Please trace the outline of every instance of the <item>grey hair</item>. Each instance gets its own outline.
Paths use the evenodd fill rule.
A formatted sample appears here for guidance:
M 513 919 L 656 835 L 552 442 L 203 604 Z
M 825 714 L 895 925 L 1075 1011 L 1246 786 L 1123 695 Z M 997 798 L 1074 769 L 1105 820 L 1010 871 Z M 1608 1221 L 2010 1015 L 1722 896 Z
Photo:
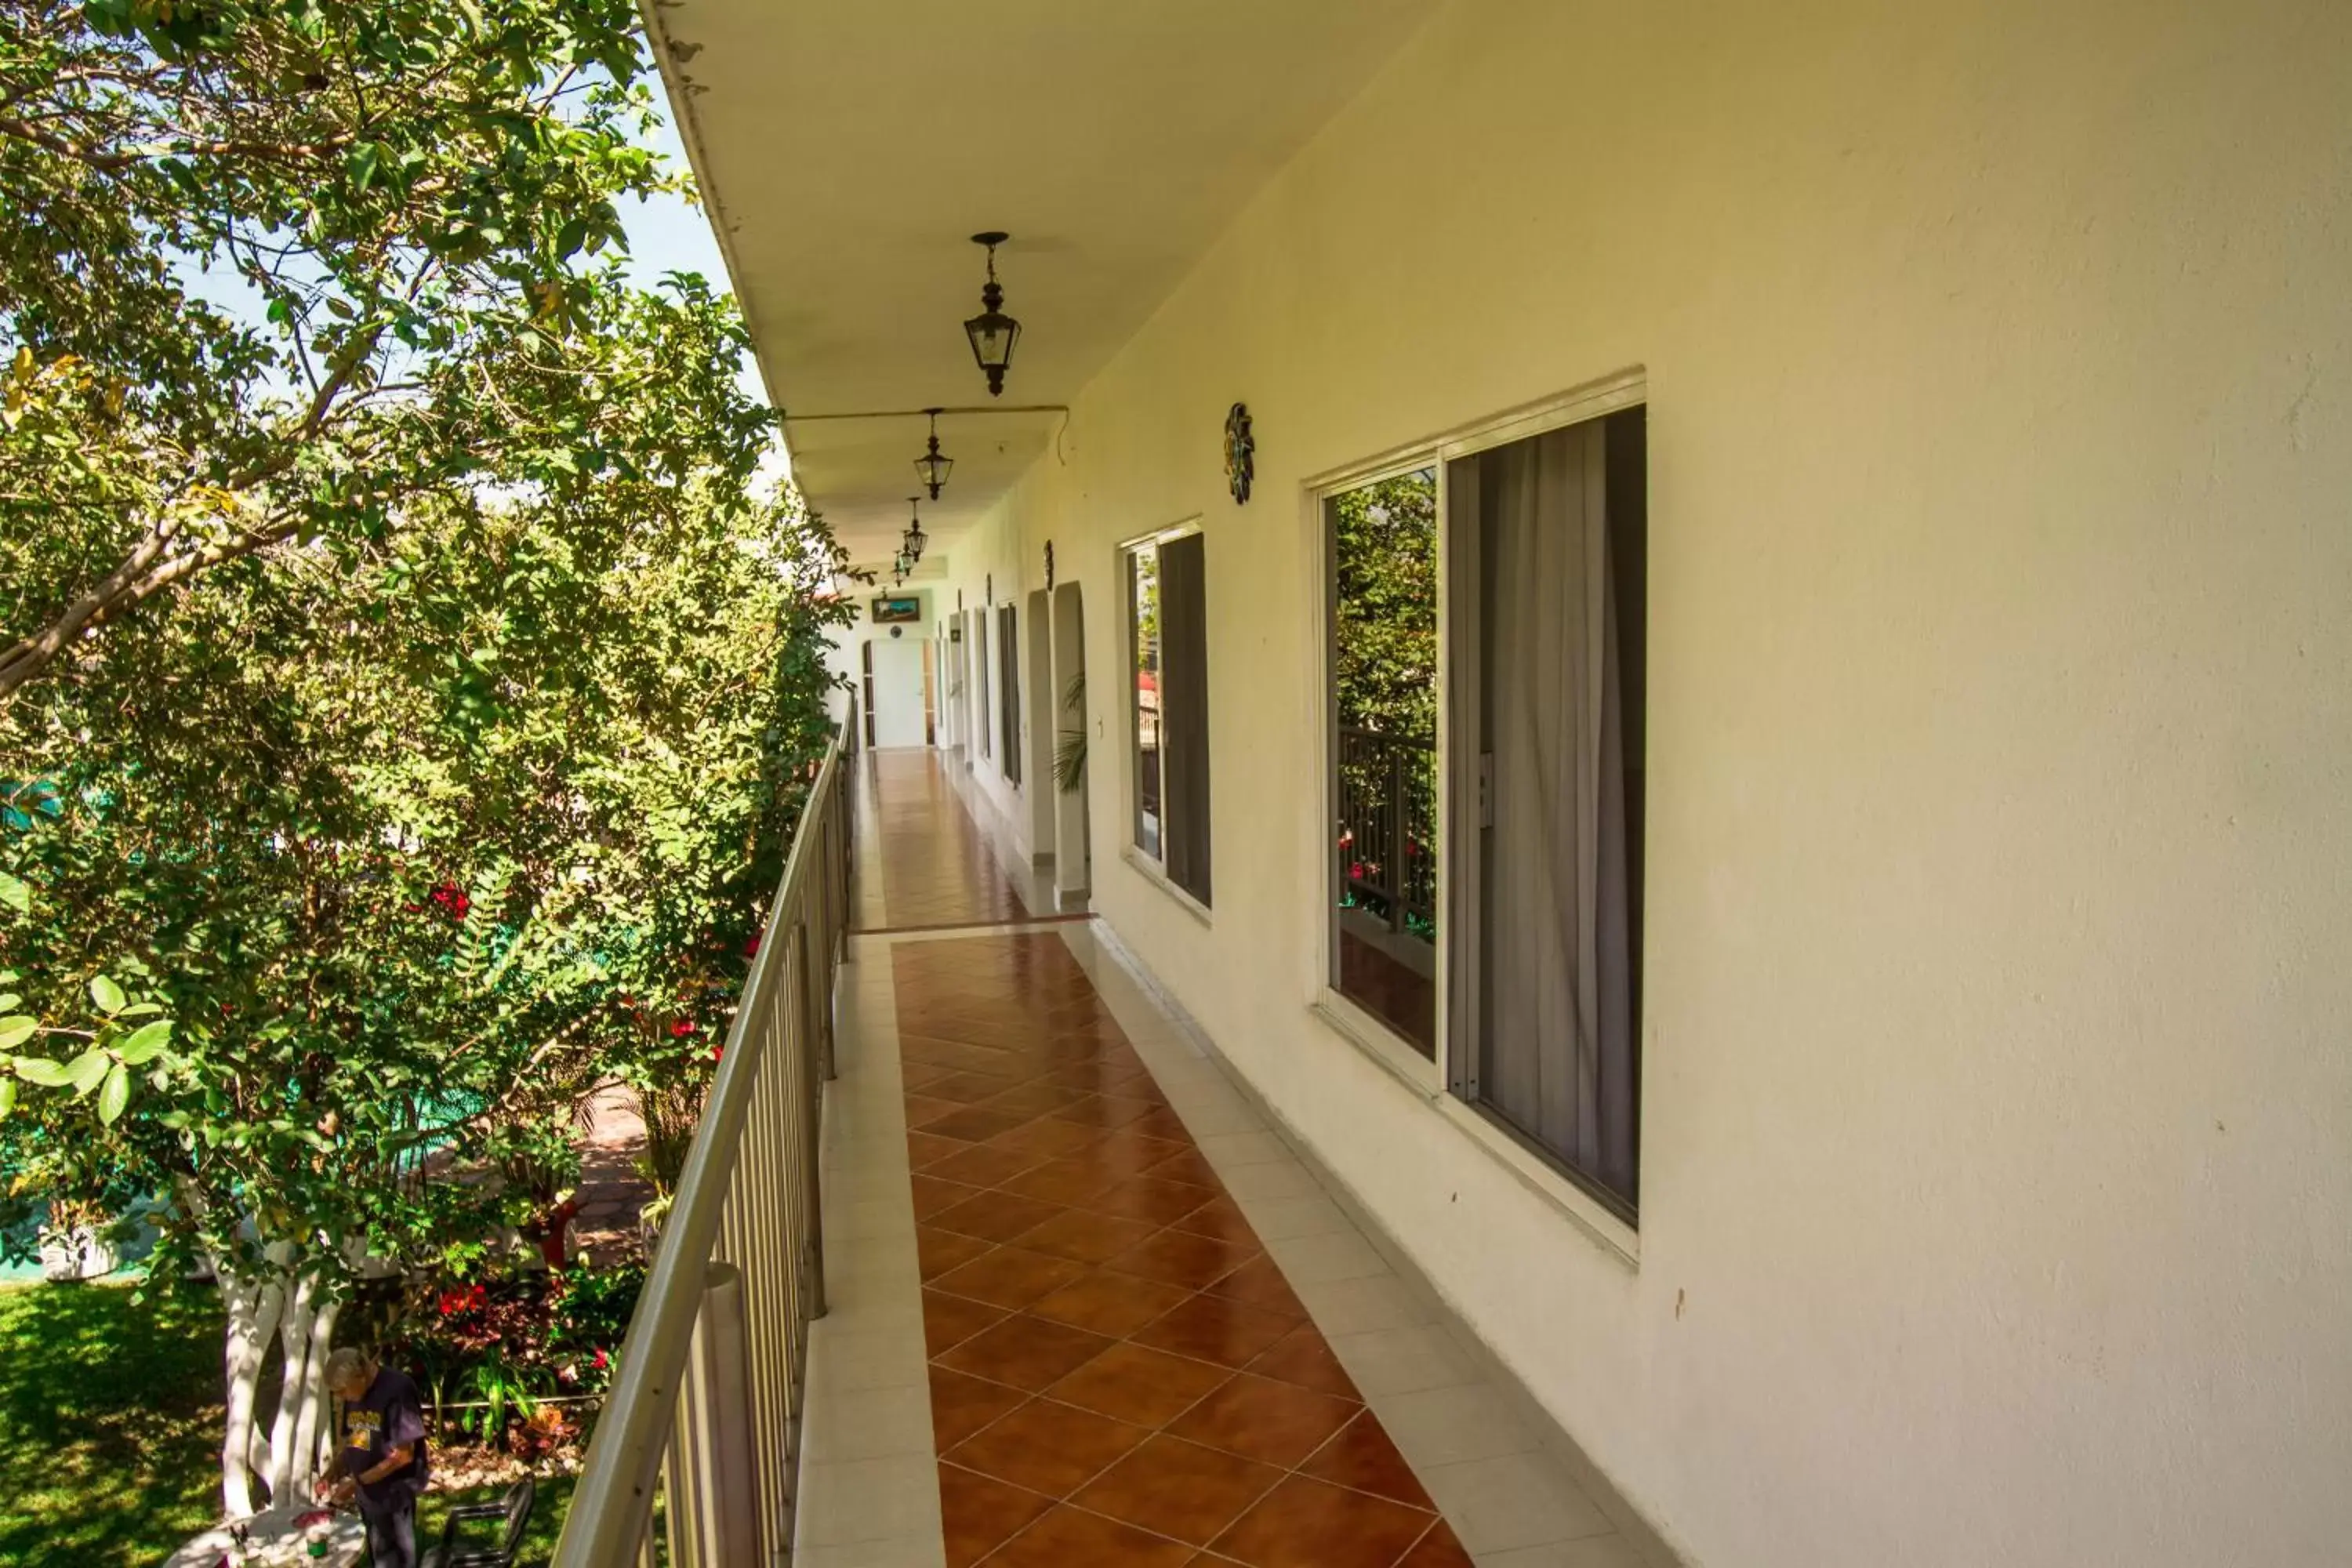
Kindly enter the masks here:
M 340 1386 L 351 1381 L 370 1376 L 375 1369 L 373 1358 L 365 1352 L 356 1347 L 346 1346 L 333 1350 L 326 1360 L 325 1377 L 330 1386 Z

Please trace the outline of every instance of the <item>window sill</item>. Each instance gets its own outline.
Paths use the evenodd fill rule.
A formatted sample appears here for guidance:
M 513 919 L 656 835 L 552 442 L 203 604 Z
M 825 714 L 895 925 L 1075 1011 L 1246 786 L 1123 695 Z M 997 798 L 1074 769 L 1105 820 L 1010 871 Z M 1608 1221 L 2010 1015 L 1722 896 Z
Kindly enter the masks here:
M 1382 1068 L 1425 1099 L 1442 1092 L 1443 1084 L 1435 1063 L 1423 1057 L 1390 1026 L 1339 992 L 1327 986 L 1311 1008 L 1320 1020 Z
M 1489 1155 L 1628 1267 L 1638 1271 L 1641 1251 L 1639 1232 L 1546 1161 L 1538 1157 L 1476 1110 L 1446 1091 L 1433 1097 L 1438 1110 Z
M 1160 863 L 1143 853 L 1130 842 L 1121 845 L 1122 859 L 1147 880 L 1163 891 L 1202 925 L 1213 928 L 1214 923 L 1213 911 L 1168 877 Z
M 1315 1016 L 1430 1106 L 1484 1152 L 1627 1268 L 1639 1271 L 1640 1233 L 1581 1189 L 1578 1184 L 1445 1089 L 1436 1066 L 1423 1058 L 1385 1026 L 1337 993 L 1328 990 L 1308 1008 Z

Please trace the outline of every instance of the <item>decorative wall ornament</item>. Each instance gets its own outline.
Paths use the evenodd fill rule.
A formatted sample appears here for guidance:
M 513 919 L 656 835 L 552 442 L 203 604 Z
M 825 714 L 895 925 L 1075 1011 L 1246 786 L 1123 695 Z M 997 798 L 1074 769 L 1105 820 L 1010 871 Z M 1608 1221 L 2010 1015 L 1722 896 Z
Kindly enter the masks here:
M 1050 540 L 1044 544 L 1044 585 L 1049 595 L 1054 586 L 1055 575 L 1054 546 Z
M 1251 496 L 1255 472 L 1255 442 L 1253 422 L 1245 404 L 1237 402 L 1233 405 L 1224 426 L 1224 464 L 1229 488 L 1236 505 L 1246 504 Z

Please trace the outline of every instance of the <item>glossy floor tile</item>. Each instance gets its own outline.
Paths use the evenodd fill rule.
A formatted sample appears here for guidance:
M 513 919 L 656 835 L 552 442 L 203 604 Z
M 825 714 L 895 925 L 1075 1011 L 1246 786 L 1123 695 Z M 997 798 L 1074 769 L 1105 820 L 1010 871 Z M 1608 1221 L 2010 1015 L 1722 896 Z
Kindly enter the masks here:
M 888 928 L 895 931 L 1019 921 L 1030 914 L 1017 889 L 971 819 L 948 773 L 953 761 L 932 750 L 887 750 L 866 752 L 868 816 L 878 834 L 879 858 L 867 868 L 879 883 Z
M 898 943 L 890 952 L 902 1055 L 913 1195 L 948 1563 L 1229 1562 L 1261 1568 L 1392 1568 L 1411 1553 L 1425 1563 L 1470 1562 L 1372 1413 L 1067 944 L 1053 932 L 1024 932 Z
M 971 816 L 957 760 L 922 752 L 868 756 L 843 1079 L 827 1092 L 826 1247 L 834 1313 L 814 1334 L 800 1550 L 811 1564 L 1159 1565 L 1186 1568 L 1455 1568 L 1469 1564 L 1641 1562 L 1448 1338 L 1432 1298 L 1398 1278 L 1309 1170 L 1087 925 L 1036 923 L 1020 876 Z

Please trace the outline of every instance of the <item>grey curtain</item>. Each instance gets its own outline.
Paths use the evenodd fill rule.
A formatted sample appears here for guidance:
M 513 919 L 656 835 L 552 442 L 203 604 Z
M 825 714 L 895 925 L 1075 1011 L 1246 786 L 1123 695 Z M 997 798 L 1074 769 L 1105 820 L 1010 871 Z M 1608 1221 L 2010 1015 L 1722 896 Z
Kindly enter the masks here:
M 1631 1205 L 1634 1198 L 1637 1088 L 1628 878 L 1624 699 L 1611 558 L 1604 425 L 1597 420 L 1488 451 L 1450 468 L 1454 737 L 1457 811 L 1476 813 L 1452 842 L 1478 847 L 1467 876 L 1457 876 L 1456 952 L 1454 1088 Z
M 1211 903 L 1209 725 L 1206 675 L 1205 564 L 1202 536 L 1196 533 L 1164 542 L 1159 549 L 1160 609 L 1164 864 L 1169 878 L 1205 906 Z

